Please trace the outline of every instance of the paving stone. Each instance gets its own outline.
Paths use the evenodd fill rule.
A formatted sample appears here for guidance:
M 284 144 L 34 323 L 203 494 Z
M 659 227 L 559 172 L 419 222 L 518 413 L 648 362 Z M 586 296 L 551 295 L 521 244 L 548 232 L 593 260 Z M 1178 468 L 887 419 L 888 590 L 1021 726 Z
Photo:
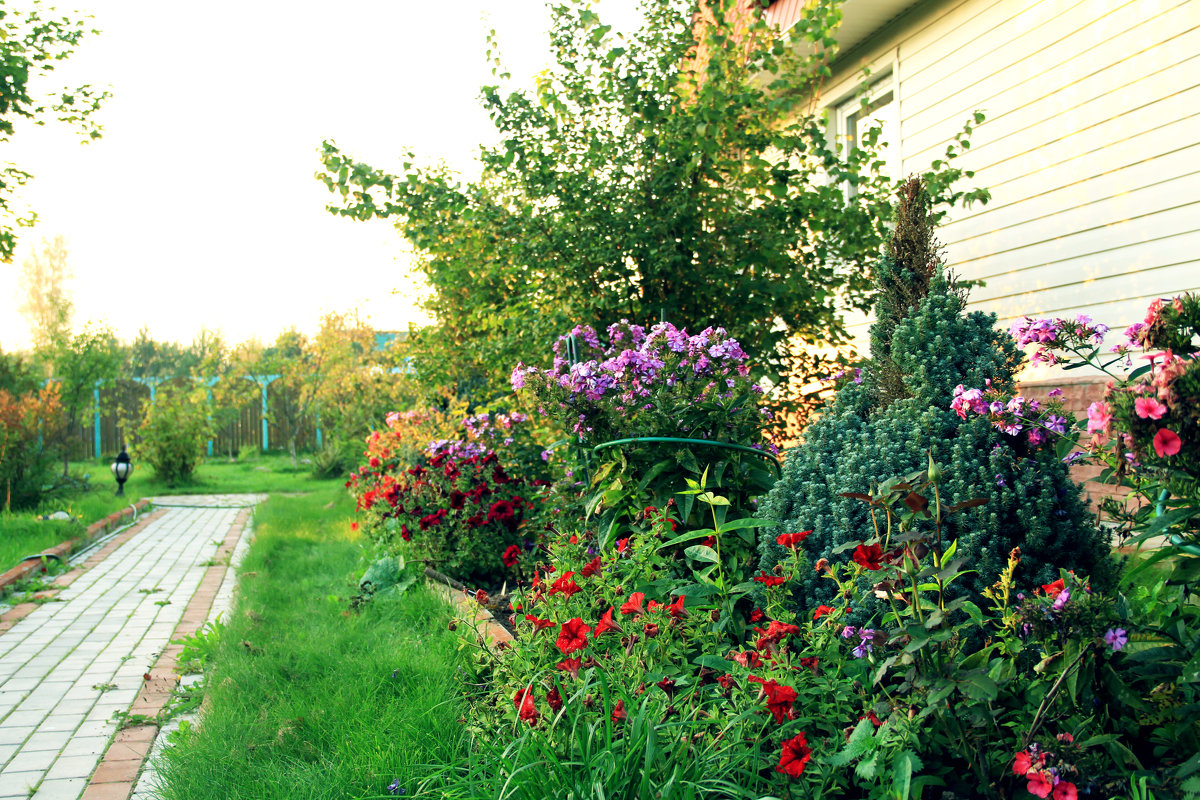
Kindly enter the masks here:
M 38 788 L 37 792 L 33 795 L 32 800 L 77 800 L 85 788 L 87 783 L 86 776 L 64 779 L 51 779 L 47 777 Z
M 86 780 L 97 766 L 97 757 L 92 755 L 80 755 L 78 756 L 61 756 L 55 761 L 46 773 L 46 780 L 57 779 L 82 778 Z

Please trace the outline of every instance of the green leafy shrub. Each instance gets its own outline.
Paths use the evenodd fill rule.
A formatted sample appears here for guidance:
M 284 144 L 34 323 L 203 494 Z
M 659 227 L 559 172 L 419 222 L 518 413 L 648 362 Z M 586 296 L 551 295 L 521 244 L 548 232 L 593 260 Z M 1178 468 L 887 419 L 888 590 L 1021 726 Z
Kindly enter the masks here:
M 841 386 L 818 420 L 805 431 L 803 444 L 788 453 L 783 476 L 763 504 L 762 515 L 786 528 L 814 530 L 804 545 L 810 561 L 837 560 L 842 545 L 859 540 L 872 523 L 869 509 L 847 493 L 871 494 L 887 478 L 921 469 L 930 458 L 946 466 L 940 489 L 945 505 L 984 501 L 948 522 L 946 535 L 956 541 L 974 573 L 959 583 L 959 590 L 977 595 L 998 578 L 1013 547 L 1021 548 L 1020 578 L 1029 586 L 1052 582 L 1061 567 L 1092 575 L 1093 587 L 1109 587 L 1115 577 L 1106 537 L 1090 516 L 1077 486 L 1052 448 L 1035 448 L 1025 438 L 1006 434 L 978 416 L 964 418 L 953 407 L 956 386 L 985 386 L 1011 392 L 1023 357 L 1010 335 L 994 330 L 995 315 L 965 311 L 965 290 L 945 271 L 928 214 L 928 202 L 919 179 L 911 179 L 902 189 L 895 232 L 877 268 L 879 299 L 871 335 L 871 356 L 856 379 Z M 834 601 L 836 589 L 812 570 L 798 581 L 797 612 Z M 771 571 L 785 554 L 770 538 L 761 541 L 762 567 Z
M 57 388 L 53 384 L 39 391 L 32 390 L 16 395 L 0 387 L 0 506 L 4 511 L 35 506 L 42 496 L 45 485 L 51 481 L 51 469 L 56 455 L 47 443 L 53 440 L 53 432 L 61 428 L 62 418 Z
M 203 393 L 164 387 L 158 391 L 154 402 L 148 401 L 144 404 L 141 423 L 137 428 L 133 456 L 151 465 L 159 479 L 171 486 L 189 482 L 202 459 L 211 434 L 207 408 Z
M 715 528 L 742 518 L 737 535 L 723 542 L 729 574 L 738 582 L 748 579 L 754 562 L 753 500 L 774 484 L 774 446 L 767 440 L 766 427 L 772 414 L 759 404 L 763 391 L 751 378 L 747 354 L 724 328 L 710 327 L 693 334 L 664 320 L 648 328 L 624 321 L 608 328 L 605 342 L 590 326 L 579 326 L 555 342 L 553 367 L 544 370 L 519 364 L 511 375 L 513 388 L 533 395 L 541 411 L 569 433 L 571 472 L 584 494 L 583 511 L 594 520 L 603 546 L 612 543 L 622 530 L 645 525 L 648 518 L 664 513 L 673 521 L 672 526 L 699 529 L 712 522 Z M 712 514 L 695 500 L 701 491 L 716 492 L 728 500 Z M 693 545 L 708 535 L 700 533 L 685 541 Z M 704 482 L 702 491 L 690 490 Z

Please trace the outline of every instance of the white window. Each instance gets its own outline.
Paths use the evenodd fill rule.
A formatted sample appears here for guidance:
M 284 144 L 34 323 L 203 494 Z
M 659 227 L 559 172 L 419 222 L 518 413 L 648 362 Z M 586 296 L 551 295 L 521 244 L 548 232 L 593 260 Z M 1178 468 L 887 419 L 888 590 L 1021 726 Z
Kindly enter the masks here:
M 865 95 L 857 94 L 836 106 L 834 118 L 835 133 L 845 155 L 859 147 L 873 129 L 879 129 L 876 145 L 878 160 L 883 162 L 881 173 L 895 180 L 901 179 L 899 124 L 893 79 L 890 74 L 871 84 Z M 853 195 L 855 187 L 849 187 L 848 192 Z

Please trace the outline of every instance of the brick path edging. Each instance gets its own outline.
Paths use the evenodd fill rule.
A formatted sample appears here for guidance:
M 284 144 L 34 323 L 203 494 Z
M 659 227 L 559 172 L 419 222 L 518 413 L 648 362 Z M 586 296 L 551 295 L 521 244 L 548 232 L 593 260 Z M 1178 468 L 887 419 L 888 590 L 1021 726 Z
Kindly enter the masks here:
M 151 502 L 147 499 L 142 499 L 128 507 L 113 513 L 87 527 L 84 536 L 70 539 L 44 551 L 48 555 L 57 556 L 65 560 L 71 552 L 95 538 L 116 528 L 123 524 L 126 518 L 145 509 Z M 45 572 L 45 564 L 40 560 L 29 560 L 21 563 L 0 575 L 0 591 L 35 572 Z
M 119 730 L 92 775 L 80 800 L 129 800 L 159 729 L 158 723 L 147 723 Z M 229 561 L 253 510 L 245 507 L 236 516 L 214 558 L 226 562 L 207 567 L 199 586 L 189 602 L 171 637 L 171 642 L 197 633 L 205 623 L 229 565 Z M 179 678 L 175 671 L 183 645 L 171 643 L 167 646 L 147 674 L 141 690 L 128 713 L 156 719 L 167 705 Z

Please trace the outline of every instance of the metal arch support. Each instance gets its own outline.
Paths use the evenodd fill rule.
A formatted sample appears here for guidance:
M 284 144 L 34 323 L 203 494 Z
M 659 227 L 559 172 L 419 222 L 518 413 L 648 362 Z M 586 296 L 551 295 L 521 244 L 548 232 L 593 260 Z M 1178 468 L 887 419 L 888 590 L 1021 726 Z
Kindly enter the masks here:
M 262 451 L 267 451 L 269 444 L 268 421 L 267 387 L 270 383 L 282 377 L 281 375 L 244 376 L 243 377 L 256 383 L 261 387 L 261 410 L 262 432 Z

